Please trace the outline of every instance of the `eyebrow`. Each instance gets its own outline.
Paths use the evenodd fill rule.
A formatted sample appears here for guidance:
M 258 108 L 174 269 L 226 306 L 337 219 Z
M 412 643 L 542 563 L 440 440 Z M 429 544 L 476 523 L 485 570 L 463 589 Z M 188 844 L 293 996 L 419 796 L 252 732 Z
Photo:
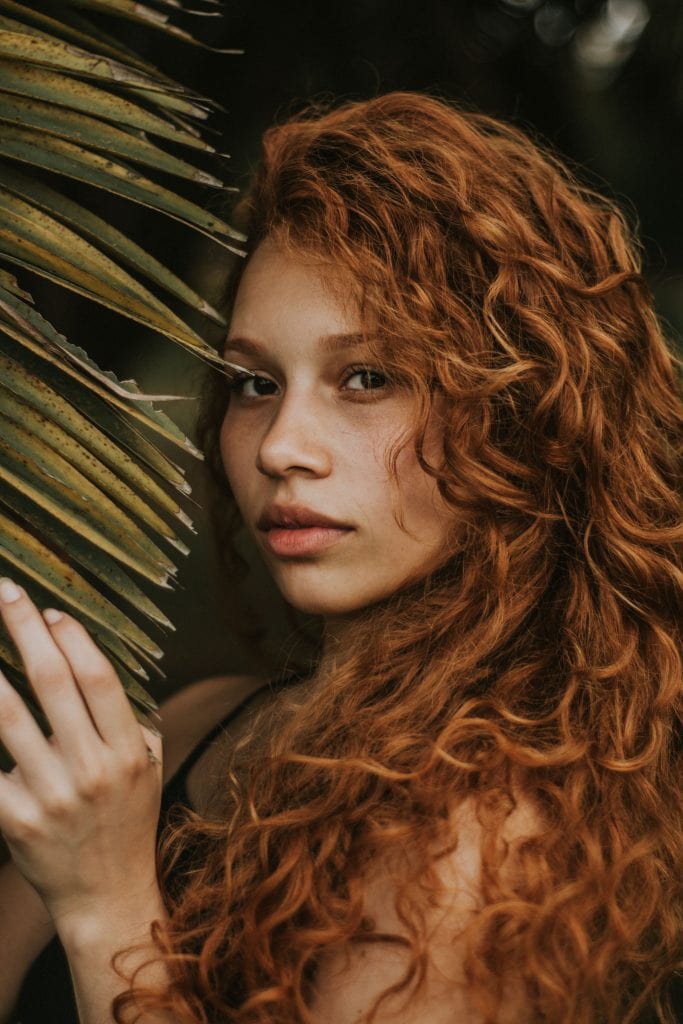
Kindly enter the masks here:
M 333 353 L 363 344 L 366 340 L 360 332 L 353 333 L 341 333 L 324 335 L 319 338 L 319 345 L 326 351 Z M 226 340 L 222 352 L 237 352 L 258 358 L 267 354 L 266 348 L 256 341 L 245 337 L 235 337 Z

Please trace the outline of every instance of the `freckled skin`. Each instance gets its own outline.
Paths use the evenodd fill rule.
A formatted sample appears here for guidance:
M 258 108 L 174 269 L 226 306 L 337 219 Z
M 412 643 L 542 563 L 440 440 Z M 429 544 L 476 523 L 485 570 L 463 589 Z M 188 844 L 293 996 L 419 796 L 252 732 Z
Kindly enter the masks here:
M 332 620 L 357 612 L 425 574 L 442 562 L 451 515 L 437 492 L 435 481 L 420 468 L 411 443 L 402 450 L 397 463 L 398 485 L 386 468 L 386 453 L 412 422 L 414 398 L 406 387 L 391 384 L 363 345 L 332 353 L 321 341 L 325 336 L 358 332 L 360 327 L 352 286 L 335 267 L 325 271 L 290 257 L 267 239 L 252 256 L 239 287 L 225 351 L 226 358 L 263 375 L 261 381 L 246 381 L 231 395 L 220 438 L 222 458 L 241 514 L 284 597 L 298 609 Z M 342 539 L 318 554 L 288 559 L 269 552 L 256 525 L 262 510 L 273 502 L 304 505 L 353 527 Z M 435 426 L 430 427 L 425 453 L 432 462 L 440 446 Z M 241 350 L 236 338 L 256 342 L 264 350 L 256 356 Z M 395 518 L 399 507 L 403 516 L 403 530 Z

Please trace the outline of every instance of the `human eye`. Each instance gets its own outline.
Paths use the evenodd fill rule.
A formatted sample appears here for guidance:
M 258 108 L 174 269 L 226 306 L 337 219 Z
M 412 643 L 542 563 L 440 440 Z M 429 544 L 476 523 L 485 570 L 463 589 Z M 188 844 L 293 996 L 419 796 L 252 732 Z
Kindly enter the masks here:
M 366 366 L 355 366 L 348 368 L 345 375 L 344 386 L 346 390 L 359 393 L 376 391 L 389 388 L 391 383 L 386 374 L 374 368 Z
M 249 399 L 268 396 L 274 394 L 277 389 L 277 384 L 269 378 L 255 373 L 238 373 L 230 378 L 228 385 L 230 393 L 240 397 Z

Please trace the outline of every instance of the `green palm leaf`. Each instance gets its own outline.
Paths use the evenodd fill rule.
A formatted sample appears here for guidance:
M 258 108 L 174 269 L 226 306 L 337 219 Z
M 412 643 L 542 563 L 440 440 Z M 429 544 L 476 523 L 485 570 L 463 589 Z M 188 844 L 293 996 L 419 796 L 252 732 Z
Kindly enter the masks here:
M 145 590 L 150 585 L 170 588 L 178 570 L 170 552 L 185 554 L 192 523 L 173 493 L 189 494 L 183 468 L 158 447 L 159 440 L 195 457 L 200 454 L 157 403 L 177 396 L 142 394 L 135 382 L 119 380 L 56 330 L 40 313 L 14 273 L 28 270 L 137 322 L 209 363 L 221 364 L 212 346 L 163 300 L 164 294 L 214 323 L 225 325 L 218 311 L 129 236 L 59 190 L 55 174 L 111 193 L 170 217 L 238 255 L 243 237 L 201 204 L 155 180 L 157 173 L 214 190 L 224 188 L 219 174 L 165 148 L 168 141 L 196 156 L 215 154 L 199 128 L 214 104 L 159 71 L 116 38 L 116 19 L 127 19 L 192 45 L 204 45 L 170 22 L 172 12 L 187 10 L 182 0 L 156 0 L 155 7 L 128 0 L 48 0 L 36 10 L 18 0 L 0 0 L 0 570 L 17 578 L 38 603 L 60 603 L 81 620 L 112 661 L 141 721 L 154 712 L 155 704 L 141 684 L 163 653 L 159 642 L 137 621 L 140 616 L 156 629 L 174 628 Z M 45 727 L 10 639 L 0 629 L 0 665 Z M 217 14 L 211 0 L 203 0 L 207 15 Z
M 63 223 L 78 231 L 91 241 L 99 242 L 112 255 L 146 278 L 186 304 L 220 325 L 225 326 L 225 320 L 208 302 L 198 295 L 185 283 L 138 245 L 100 217 L 41 182 L 35 181 L 15 167 L 0 164 L 0 178 L 7 189 L 45 211 L 53 211 Z
M 23 31 L 37 30 L 51 36 L 64 39 L 88 50 L 93 50 L 126 62 L 140 70 L 154 73 L 156 69 L 140 59 L 121 43 L 98 30 L 74 13 L 62 7 L 59 12 L 59 19 L 52 17 L 47 13 L 28 8 L 16 0 L 0 0 L 0 11 L 13 18 L 20 17 Z
M 62 106 L 114 122 L 119 125 L 145 132 L 207 152 L 215 151 L 192 130 L 183 129 L 130 99 L 130 95 L 137 95 L 141 90 L 128 90 L 128 97 L 122 97 L 90 82 L 82 81 L 39 66 L 6 61 L 0 64 L 0 87 L 4 92 L 51 101 L 57 106 Z M 183 113 L 193 113 L 202 118 L 206 116 L 204 110 L 180 99 L 173 99 L 173 109 L 179 107 Z M 151 94 L 156 105 L 163 105 L 163 95 Z
M 232 252 L 241 253 L 228 239 L 237 239 L 241 237 L 226 224 L 197 205 L 145 177 L 136 170 L 87 148 L 33 129 L 4 126 L 0 135 L 0 155 L 52 170 L 86 184 L 101 188 L 166 214 L 198 230 L 224 245 Z
M 37 129 L 119 157 L 137 162 L 179 177 L 220 188 L 224 185 L 219 179 L 166 152 L 145 139 L 81 113 L 54 104 L 3 92 L 0 96 L 0 121 Z

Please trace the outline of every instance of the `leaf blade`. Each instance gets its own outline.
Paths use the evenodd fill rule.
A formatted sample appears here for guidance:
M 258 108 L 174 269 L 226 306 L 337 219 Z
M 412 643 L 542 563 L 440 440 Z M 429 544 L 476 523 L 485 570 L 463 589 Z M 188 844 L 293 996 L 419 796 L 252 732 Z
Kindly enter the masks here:
M 220 189 L 224 187 L 224 183 L 219 179 L 182 159 L 176 157 L 145 139 L 118 128 L 108 122 L 94 118 L 81 112 L 77 113 L 57 104 L 4 92 L 0 92 L 0 121 L 46 132 L 123 159 L 146 165 L 164 173 Z
M 148 528 L 158 534 L 185 556 L 190 551 L 177 537 L 166 521 L 156 514 L 141 496 L 131 488 L 87 447 L 85 440 L 76 438 L 60 425 L 30 404 L 18 397 L 0 381 L 0 436 L 2 436 L 2 418 L 9 419 L 22 430 L 26 431 L 52 449 L 58 456 L 60 466 L 65 459 L 70 466 L 96 486 L 109 499 L 132 514 Z M 58 477 L 67 486 L 71 486 L 69 480 Z
M 140 131 L 146 132 L 177 143 L 212 153 L 214 149 L 194 132 L 182 129 L 125 96 L 121 96 L 92 83 L 65 76 L 55 71 L 40 66 L 0 60 L 0 88 L 9 92 L 50 102 L 58 102 L 69 109 L 80 111 Z
M 38 531 L 39 536 L 46 538 L 53 550 L 66 554 L 105 586 L 137 611 L 164 629 L 174 630 L 173 625 L 166 615 L 156 606 L 116 561 L 85 539 L 77 532 L 67 526 L 63 519 L 50 515 L 16 489 L 10 493 L 6 488 L 0 495 L 0 501 L 20 520 Z
M 244 236 L 229 225 L 192 202 L 183 198 L 124 165 L 61 138 L 47 136 L 14 126 L 7 126 L 0 136 L 0 154 L 22 162 L 45 168 L 113 193 L 160 212 L 198 231 L 237 255 L 244 255 L 243 250 L 237 249 L 233 242 L 244 241 Z
M 101 251 L 63 224 L 46 214 L 41 209 L 15 197 L 8 202 L 10 194 L 0 189 L 0 254 L 10 261 L 31 270 L 158 332 L 210 362 L 218 362 L 216 350 L 210 346 L 182 320 L 134 278 Z
M 59 393 L 43 379 L 36 376 L 2 350 L 0 345 L 0 386 L 9 389 L 22 399 L 41 411 L 75 438 L 86 448 L 112 469 L 133 488 L 144 491 L 163 511 L 177 519 L 190 529 L 192 525 L 176 501 L 118 444 L 69 401 L 65 395 Z
M 67 523 L 80 531 L 109 554 L 150 581 L 160 586 L 169 586 L 168 579 L 175 574 L 175 567 L 161 552 L 149 551 L 149 544 L 143 541 L 136 543 L 126 536 L 126 527 L 122 526 L 122 518 L 102 494 L 93 494 L 92 488 L 84 486 L 77 473 L 59 462 L 51 451 L 34 437 L 25 433 L 0 416 L 0 478 L 23 493 L 53 515 L 62 516 Z M 91 497 L 84 497 L 78 487 Z
M 111 371 L 101 371 L 82 349 L 70 343 L 51 326 L 41 315 L 12 293 L 0 289 L 0 329 L 30 350 L 64 369 L 70 376 L 125 413 L 177 446 L 187 450 L 200 459 L 202 455 L 166 414 L 154 407 L 148 397 L 141 393 L 134 381 L 121 382 Z
M 46 185 L 24 174 L 16 168 L 0 163 L 0 180 L 6 189 L 36 205 L 74 229 L 79 228 L 82 235 L 92 240 L 99 241 L 109 252 L 168 292 L 222 327 L 227 326 L 223 316 L 176 275 L 120 231 L 91 211 Z
M 75 611 L 78 615 L 118 635 L 131 645 L 138 646 L 151 656 L 157 658 L 161 657 L 161 649 L 137 625 L 91 585 L 88 581 L 33 535 L 0 511 L 0 551 L 5 559 L 12 563 Z
M 161 82 L 155 77 L 109 57 L 91 53 L 78 47 L 55 38 L 45 38 L 26 32 L 3 31 L 0 35 L 0 57 L 6 60 L 22 61 L 47 66 L 68 74 L 78 74 L 121 86 L 127 85 L 141 87 L 150 91 L 177 92 L 182 95 L 187 91 L 182 86 L 168 82 Z

